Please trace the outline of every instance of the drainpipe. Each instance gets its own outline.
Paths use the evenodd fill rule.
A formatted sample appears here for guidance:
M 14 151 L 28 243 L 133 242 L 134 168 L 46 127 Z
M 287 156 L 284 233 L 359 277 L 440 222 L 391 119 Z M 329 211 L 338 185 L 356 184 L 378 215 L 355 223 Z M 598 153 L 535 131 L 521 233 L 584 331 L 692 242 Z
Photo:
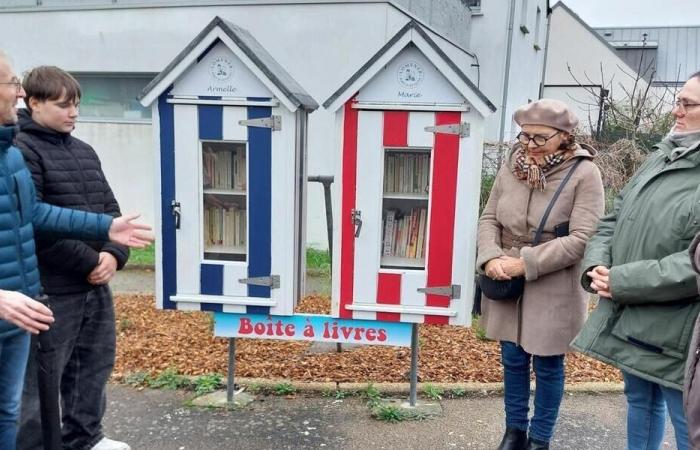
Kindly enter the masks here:
M 505 124 L 506 116 L 506 109 L 508 97 L 510 68 L 512 48 L 513 30 L 516 0 L 510 0 L 509 21 L 507 32 L 507 48 L 504 81 L 503 94 L 501 106 L 501 114 L 499 136 L 499 142 L 504 143 Z
M 547 12 L 546 16 L 547 18 L 546 33 L 544 45 L 544 57 L 543 62 L 542 75 L 540 87 L 539 98 L 543 98 L 546 79 L 546 73 L 548 53 L 549 40 L 550 36 L 551 20 L 552 16 L 551 9 L 547 5 Z

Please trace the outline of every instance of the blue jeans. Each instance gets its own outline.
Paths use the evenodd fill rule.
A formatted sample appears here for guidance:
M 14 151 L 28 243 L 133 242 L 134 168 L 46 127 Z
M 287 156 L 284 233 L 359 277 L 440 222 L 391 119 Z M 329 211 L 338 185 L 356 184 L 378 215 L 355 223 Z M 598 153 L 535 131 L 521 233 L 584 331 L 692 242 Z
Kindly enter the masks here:
M 683 407 L 683 396 L 682 391 L 662 386 L 623 371 L 624 382 L 625 386 L 624 391 L 628 402 L 627 431 L 628 450 L 656 450 L 660 448 L 663 439 L 665 426 L 665 415 L 667 408 L 674 428 L 677 446 L 678 450 L 690 449 L 688 430 Z
M 521 347 L 511 342 L 501 341 L 501 354 L 504 371 L 504 395 L 506 419 L 506 426 L 524 431 L 528 431 L 529 424 L 529 436 L 537 441 L 549 442 L 552 437 L 564 391 L 564 355 L 545 356 L 531 355 Z M 534 414 L 531 420 L 528 420 L 530 390 L 530 363 L 531 359 L 535 373 L 536 384 L 534 404 Z
M 28 333 L 4 320 L 0 320 L 0 450 L 14 450 L 16 438 L 18 417 L 20 409 L 20 402 L 25 371 L 29 350 L 30 337 Z

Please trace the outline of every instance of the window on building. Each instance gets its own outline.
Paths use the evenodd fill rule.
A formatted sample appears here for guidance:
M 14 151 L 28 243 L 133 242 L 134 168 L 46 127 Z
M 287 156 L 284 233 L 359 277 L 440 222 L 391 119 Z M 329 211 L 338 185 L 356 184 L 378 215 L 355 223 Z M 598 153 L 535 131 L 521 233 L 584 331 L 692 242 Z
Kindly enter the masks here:
M 465 4 L 470 8 L 475 9 L 480 9 L 481 7 L 481 0 L 465 0 Z
M 156 74 L 100 74 L 72 73 L 80 84 L 82 89 L 82 96 L 80 108 L 80 117 L 85 120 L 123 121 L 151 121 L 151 108 L 145 108 L 138 102 L 137 97 Z

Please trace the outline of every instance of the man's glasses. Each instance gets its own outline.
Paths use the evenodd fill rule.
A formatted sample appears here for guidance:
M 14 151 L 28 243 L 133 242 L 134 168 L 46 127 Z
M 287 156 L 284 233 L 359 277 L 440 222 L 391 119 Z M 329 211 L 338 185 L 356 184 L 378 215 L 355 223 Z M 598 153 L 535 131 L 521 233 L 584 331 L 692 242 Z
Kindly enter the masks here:
M 517 140 L 524 146 L 528 146 L 531 141 L 535 143 L 536 146 L 542 146 L 546 144 L 549 140 L 553 138 L 561 132 L 558 131 L 553 134 L 549 136 L 537 135 L 531 136 L 523 132 L 522 132 L 517 135 Z
M 14 86 L 17 93 L 21 92 L 22 86 L 22 85 L 19 79 L 18 78 L 14 78 L 10 80 L 12 81 L 6 82 L 0 82 L 0 85 L 12 85 Z
M 674 101 L 674 107 L 680 111 L 686 111 L 693 108 L 700 106 L 700 103 L 690 103 L 679 100 Z

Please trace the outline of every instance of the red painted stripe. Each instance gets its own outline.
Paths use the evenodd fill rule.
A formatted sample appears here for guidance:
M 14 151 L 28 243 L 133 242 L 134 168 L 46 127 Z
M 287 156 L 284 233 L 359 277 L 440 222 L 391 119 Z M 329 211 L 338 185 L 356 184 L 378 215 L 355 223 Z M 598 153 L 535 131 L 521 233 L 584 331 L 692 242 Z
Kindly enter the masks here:
M 406 147 L 408 144 L 408 127 L 409 111 L 385 111 L 383 114 L 384 118 L 383 129 L 383 145 L 386 147 Z
M 382 304 L 399 305 L 401 298 L 401 274 L 380 273 L 378 274 L 377 293 L 377 303 Z M 377 320 L 397 322 L 400 321 L 400 313 L 395 313 L 377 312 L 376 316 Z
M 428 239 L 427 287 L 447 286 L 452 284 L 452 269 L 456 192 L 459 155 L 459 135 L 436 133 L 434 142 L 432 184 L 430 191 L 431 203 L 429 241 Z M 441 112 L 436 114 L 436 125 L 460 123 L 461 114 L 457 112 Z M 446 296 L 426 295 L 426 306 L 449 308 L 450 299 Z M 425 324 L 449 324 L 449 318 L 445 316 L 428 316 L 425 317 Z
M 340 299 L 339 318 L 352 318 L 352 311 L 346 308 L 353 302 L 354 262 L 354 246 L 355 242 L 354 231 L 354 226 L 351 221 L 351 214 L 356 202 L 357 146 L 358 110 L 351 107 L 355 100 L 353 97 L 344 104 L 343 131 L 342 176 L 341 223 L 340 289 Z

